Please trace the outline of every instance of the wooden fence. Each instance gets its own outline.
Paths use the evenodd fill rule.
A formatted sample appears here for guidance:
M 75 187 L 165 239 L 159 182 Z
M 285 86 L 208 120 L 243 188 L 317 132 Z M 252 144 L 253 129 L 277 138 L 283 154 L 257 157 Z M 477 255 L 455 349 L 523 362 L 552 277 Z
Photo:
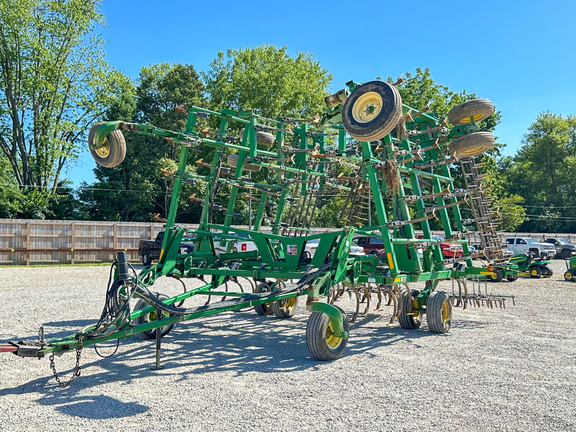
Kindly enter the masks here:
M 0 264 L 26 265 L 37 264 L 88 263 L 111 262 L 118 251 L 126 251 L 130 262 L 138 262 L 138 244 L 141 239 L 152 239 L 164 228 L 162 223 L 136 223 L 114 222 L 33 220 L 0 219 Z
M 32 220 L 0 219 L 0 265 L 65 264 L 111 262 L 118 251 L 126 251 L 130 262 L 139 263 L 138 245 L 141 239 L 154 239 L 158 233 L 163 230 L 163 223 L 74 221 Z M 502 237 L 516 236 L 521 237 L 531 237 L 539 241 L 549 237 L 564 238 L 571 242 L 576 242 L 576 234 L 509 233 L 502 233 Z M 474 236 L 469 240 L 474 244 Z M 318 233 L 325 230 L 318 228 Z

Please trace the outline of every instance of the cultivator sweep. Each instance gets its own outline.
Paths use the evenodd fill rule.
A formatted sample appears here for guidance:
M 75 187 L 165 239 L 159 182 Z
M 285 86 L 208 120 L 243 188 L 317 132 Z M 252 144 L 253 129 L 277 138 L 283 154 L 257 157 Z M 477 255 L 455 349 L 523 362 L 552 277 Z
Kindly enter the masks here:
M 166 222 L 160 260 L 137 273 L 126 261 L 125 253 L 119 253 L 112 267 L 105 307 L 99 322 L 65 338 L 4 344 L 1 349 L 23 356 L 38 357 L 72 351 L 107 340 L 122 339 L 137 333 L 157 340 L 157 361 L 159 365 L 160 340 L 176 323 L 222 312 L 252 307 L 257 314 L 288 318 L 295 314 L 300 297 L 306 298 L 306 309 L 311 312 L 306 329 L 306 340 L 310 353 L 319 360 L 335 360 L 344 353 L 349 334 L 349 319 L 337 303 L 344 296 L 355 298 L 356 308 L 350 314 L 350 320 L 387 306 L 392 308 L 391 319 L 407 330 L 419 327 L 425 314 L 431 332 L 446 333 L 451 325 L 452 305 L 503 306 L 506 296 L 492 295 L 480 289 L 481 281 L 495 274 L 485 266 L 475 267 L 466 236 L 474 223 L 482 235 L 485 258 L 499 260 L 493 216 L 475 157 L 494 146 L 494 136 L 478 130 L 477 122 L 493 114 L 493 105 L 484 99 L 470 101 L 453 108 L 448 116 L 452 127 L 427 110 L 418 111 L 404 104 L 394 85 L 379 80 L 360 84 L 350 81 L 346 89 L 326 98 L 327 112 L 312 119 L 264 118 L 258 111 L 210 110 L 197 107 L 177 107 L 187 118 L 185 131 L 169 131 L 145 124 L 110 121 L 96 124 L 89 133 L 89 149 L 98 164 L 112 168 L 121 163 L 127 150 L 122 130 L 162 138 L 181 151 L 177 170 L 163 174 L 174 179 L 172 199 Z M 176 216 L 184 184 L 205 183 L 204 197 L 188 196 L 189 204 L 203 206 L 197 230 L 176 225 Z M 312 234 L 312 229 L 327 204 L 337 208 L 342 227 Z M 238 200 L 249 200 L 256 208 L 252 230 L 232 226 L 238 215 Z M 355 235 L 377 238 L 383 249 L 371 255 L 350 253 Z M 184 287 L 182 294 L 169 298 L 151 288 L 160 277 L 175 277 Z M 461 244 L 463 257 L 445 259 L 439 243 Z M 460 162 L 466 186 L 457 190 L 449 165 Z M 234 250 L 233 245 L 239 235 L 248 235 L 255 246 L 253 250 Z M 191 150 L 212 150 L 212 161 L 191 160 Z M 431 220 L 439 220 L 445 239 L 441 241 L 432 237 Z M 192 253 L 180 254 L 180 245 L 184 235 L 195 244 Z M 436 290 L 440 280 L 453 280 L 453 293 Z M 470 203 L 473 219 L 462 219 L 460 207 Z M 201 306 L 184 307 L 186 299 L 205 298 Z M 218 130 L 212 131 L 205 127 L 209 117 L 218 119 Z M 185 281 L 195 282 L 195 288 L 187 288 Z M 187 168 L 191 163 L 197 167 L 195 173 Z M 424 286 L 419 290 L 413 288 L 414 282 Z

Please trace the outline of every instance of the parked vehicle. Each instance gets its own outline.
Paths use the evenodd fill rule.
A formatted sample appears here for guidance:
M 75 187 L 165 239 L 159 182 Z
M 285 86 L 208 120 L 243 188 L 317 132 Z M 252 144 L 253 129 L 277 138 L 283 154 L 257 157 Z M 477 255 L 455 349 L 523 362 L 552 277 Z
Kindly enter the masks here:
M 535 256 L 545 259 L 550 258 L 557 254 L 553 245 L 549 243 L 541 243 L 529 237 L 514 237 L 510 238 L 505 238 L 505 245 L 515 254 L 526 254 L 531 253 Z
M 462 245 L 455 243 L 440 243 L 440 248 L 445 259 L 446 258 L 460 258 L 463 254 L 463 250 Z M 440 242 L 444 241 L 444 237 L 438 235 L 434 235 L 430 238 L 435 241 L 440 241 Z M 421 239 L 424 235 L 418 235 L 417 238 Z
M 551 262 L 537 256 L 532 252 L 524 254 L 518 254 L 511 257 L 510 262 L 518 266 L 518 274 L 521 276 L 530 276 L 535 278 L 544 277 L 550 277 L 554 274 L 552 270 L 549 266 Z
M 355 246 L 360 246 L 363 250 L 364 254 L 378 255 L 380 250 L 384 249 L 383 240 L 382 238 L 367 236 L 359 236 L 353 238 L 352 243 Z
M 232 242 L 232 247 L 230 250 L 231 253 L 252 251 L 257 249 L 256 245 L 248 234 L 240 233 L 229 233 L 228 235 L 238 238 L 236 239 L 228 239 L 214 238 L 214 245 L 216 256 L 226 252 L 228 247 L 229 242 Z
M 159 259 L 161 251 L 164 234 L 164 231 L 160 231 L 154 240 L 140 240 L 139 245 L 138 253 L 141 257 L 142 264 L 146 266 L 151 265 L 152 261 Z M 184 237 L 180 247 L 180 254 L 184 254 L 192 252 L 194 249 L 194 245 L 191 241 L 193 237 Z
M 567 270 L 564 274 L 564 279 L 567 281 L 576 281 L 576 257 L 571 257 L 565 260 L 566 264 Z
M 549 243 L 553 245 L 555 249 L 556 253 L 556 258 L 568 259 L 574 255 L 576 255 L 576 246 L 570 244 L 567 240 L 560 238 L 549 238 L 544 240 L 545 243 Z
M 319 243 L 319 239 L 314 239 L 306 242 L 305 251 L 309 253 L 311 258 L 313 256 L 317 248 Z M 349 251 L 349 255 L 360 256 L 365 255 L 363 247 L 356 245 L 353 241 Z

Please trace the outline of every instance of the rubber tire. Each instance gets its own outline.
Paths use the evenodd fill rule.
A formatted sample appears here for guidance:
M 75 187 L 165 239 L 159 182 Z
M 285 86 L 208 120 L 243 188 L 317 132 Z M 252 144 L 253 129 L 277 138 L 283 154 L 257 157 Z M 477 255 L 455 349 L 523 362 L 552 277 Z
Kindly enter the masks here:
M 147 266 L 151 265 L 152 261 L 152 259 L 149 252 L 147 248 L 143 248 L 142 251 L 142 264 L 145 266 Z
M 155 316 L 156 310 L 152 313 L 135 318 L 138 325 L 150 322 L 150 315 L 154 314 Z M 157 329 L 145 331 L 140 333 L 143 338 L 148 339 L 156 339 L 156 333 Z M 160 327 L 159 329 L 161 332 L 161 338 L 168 334 L 171 330 L 175 324 L 169 324 L 171 325 Z M 136 304 L 134 310 L 139 310 L 150 305 L 144 299 L 140 299 Z M 161 300 L 165 300 L 168 299 L 168 296 L 164 294 L 156 292 L 152 293 Z
M 408 293 L 403 291 L 402 296 L 401 307 L 400 312 L 398 317 L 398 321 L 401 327 L 405 329 L 412 330 L 419 328 L 422 322 L 422 315 L 420 312 L 416 320 L 413 315 L 406 315 L 412 311 L 412 306 L 409 302 Z M 412 290 L 411 295 L 412 299 L 416 297 L 420 292 L 416 290 Z
M 477 156 L 494 147 L 495 143 L 495 137 L 489 132 L 476 132 L 471 134 L 461 136 L 451 141 L 448 147 L 448 151 L 452 156 L 457 158 L 457 159 Z
M 227 164 L 232 167 L 236 168 L 238 164 L 239 156 L 238 154 L 233 154 L 228 156 L 227 160 Z M 260 171 L 262 167 L 259 165 L 257 165 L 249 163 L 244 163 L 243 168 L 243 170 L 255 172 Z
M 402 100 L 400 94 L 396 88 L 387 82 L 381 81 L 371 81 L 357 87 L 345 101 L 342 110 L 342 125 L 348 134 L 359 141 L 368 142 L 375 141 L 389 134 L 397 125 L 402 113 Z M 381 111 L 372 120 L 363 123 L 358 121 L 353 115 L 354 107 L 358 99 L 369 92 L 377 93 L 382 99 L 382 104 Z
M 503 274 L 501 270 L 495 270 L 494 272 L 496 275 L 496 277 L 491 279 L 492 282 L 501 282 L 503 279 Z
M 574 274 L 573 276 L 572 271 L 569 270 L 564 273 L 564 279 L 567 281 L 573 281 L 574 279 Z
M 99 122 L 91 127 L 88 137 L 89 150 L 96 163 L 101 166 L 111 168 L 120 164 L 124 159 L 126 155 L 126 144 L 124 136 L 120 130 L 116 130 L 105 136 L 108 146 L 108 155 L 104 157 L 100 156 L 97 152 L 99 150 L 95 150 L 89 147 L 94 141 L 96 129 L 106 122 Z
M 518 276 L 514 275 L 509 275 L 506 277 L 509 282 L 513 282 L 517 280 L 518 278 Z
M 550 267 L 546 266 L 541 266 L 542 275 L 549 278 L 549 277 L 553 276 L 553 271 Z
M 571 258 L 572 254 L 570 250 L 568 249 L 563 249 L 560 254 L 560 258 L 564 259 L 568 259 Z
M 263 316 L 264 315 L 271 315 L 272 311 L 271 312 L 271 307 L 269 304 L 263 303 L 264 304 L 255 305 L 254 308 L 255 312 L 259 315 Z M 270 284 L 267 285 L 263 283 L 259 283 L 261 284 L 258 284 L 257 289 L 256 288 L 257 293 L 267 292 L 271 292 Z
M 470 117 L 475 117 L 474 122 L 481 121 L 491 116 L 494 112 L 495 108 L 491 101 L 487 99 L 475 99 L 460 104 L 452 108 L 448 113 L 448 119 L 449 123 L 455 126 L 470 124 Z
M 293 297 L 288 299 L 275 301 L 270 306 L 271 311 L 277 318 L 284 319 L 293 317 L 296 313 L 298 309 L 299 297 Z
M 528 270 L 532 278 L 540 278 L 542 274 L 540 267 L 536 266 L 535 266 Z M 533 275 L 533 270 L 536 273 L 534 274 Z
M 449 295 L 443 291 L 434 291 L 429 297 L 427 301 L 426 312 L 428 326 L 431 332 L 436 333 L 446 333 L 450 330 L 452 317 L 452 306 Z M 445 306 L 447 309 L 447 317 L 443 317 L 443 312 Z
M 258 145 L 269 147 L 273 145 L 275 141 L 275 137 L 273 134 L 261 131 L 256 131 L 256 141 Z M 239 131 L 239 136 L 241 141 L 243 138 L 244 133 L 245 129 L 244 128 Z
M 306 335 L 306 341 L 308 349 L 312 356 L 321 361 L 332 361 L 341 357 L 347 345 L 348 339 L 342 338 L 337 346 L 333 347 L 329 346 L 326 338 L 330 322 L 329 316 L 325 313 L 316 311 L 311 314 L 307 322 Z M 349 324 L 345 313 L 341 308 L 334 306 L 340 310 L 343 316 L 343 330 L 349 333 Z

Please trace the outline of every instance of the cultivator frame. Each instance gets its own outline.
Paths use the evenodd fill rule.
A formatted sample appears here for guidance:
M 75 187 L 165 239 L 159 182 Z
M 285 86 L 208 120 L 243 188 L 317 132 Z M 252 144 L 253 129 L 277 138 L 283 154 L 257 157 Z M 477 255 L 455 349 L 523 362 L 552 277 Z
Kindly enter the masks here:
M 358 298 L 354 320 L 359 313 L 360 302 L 367 299 L 367 314 L 371 294 L 378 295 L 377 310 L 382 304 L 394 305 L 391 322 L 397 319 L 404 329 L 418 328 L 426 313 L 430 330 L 441 333 L 450 330 L 452 304 L 491 302 L 502 306 L 506 297 L 480 292 L 468 293 L 466 281 L 479 281 L 494 274 L 485 266 L 475 267 L 465 234 L 471 230 L 466 224 L 483 223 L 491 214 L 474 212 L 474 219 L 462 219 L 460 205 L 485 194 L 481 183 L 470 184 L 466 189 L 455 189 L 449 166 L 458 161 L 475 167 L 474 158 L 495 144 L 492 136 L 479 130 L 476 122 L 492 114 L 475 106 L 458 110 L 461 122 L 452 128 L 427 110 L 418 111 L 402 103 L 394 85 L 378 81 L 361 84 L 350 81 L 345 89 L 327 98 L 327 112 L 313 119 L 265 118 L 256 111 L 222 109 L 218 112 L 198 107 L 177 107 L 187 118 L 185 131 L 171 131 L 145 124 L 111 121 L 95 124 L 89 135 L 90 150 L 99 164 L 112 167 L 120 163 L 125 153 L 124 131 L 159 137 L 181 148 L 176 172 L 163 172 L 175 180 L 159 262 L 137 273 L 127 264 L 124 253 L 118 253 L 107 295 L 107 305 L 99 322 L 67 337 L 33 342 L 14 342 L 0 346 L 21 356 L 40 357 L 76 350 L 105 340 L 121 339 L 139 333 L 157 338 L 157 363 L 159 358 L 160 339 L 175 323 L 253 306 L 257 313 L 289 318 L 296 312 L 299 297 L 306 297 L 306 309 L 312 313 L 307 326 L 307 345 L 314 358 L 332 360 L 342 356 L 349 336 L 347 316 L 334 302 L 347 291 Z M 189 196 L 190 204 L 203 206 L 198 229 L 177 226 L 176 217 L 183 183 L 206 182 L 207 190 L 203 198 Z M 320 205 L 327 200 L 340 200 L 343 228 L 312 234 L 311 228 Z M 160 277 L 202 280 L 202 285 L 167 299 L 149 290 Z M 237 201 L 249 190 L 258 204 L 252 230 L 233 227 Z M 431 219 L 440 219 L 447 242 L 461 244 L 465 255 L 461 259 L 444 260 L 438 241 L 432 238 Z M 355 234 L 382 238 L 384 252 L 376 255 L 355 256 L 348 253 Z M 191 149 L 213 148 L 212 162 L 196 161 L 197 173 L 187 171 Z M 256 245 L 256 251 L 232 251 L 234 234 L 248 234 Z M 193 308 L 183 308 L 183 301 L 193 296 L 230 298 Z M 440 281 L 448 279 L 457 282 L 459 289 L 450 294 L 435 289 Z M 180 244 L 184 235 L 193 238 L 194 252 L 180 255 Z M 220 125 L 216 133 L 202 128 L 201 119 L 217 117 Z M 255 182 L 246 172 L 266 171 L 265 181 Z M 313 256 L 306 252 L 306 243 L 319 240 Z M 422 291 L 410 290 L 409 283 L 425 282 Z M 248 280 L 252 292 L 245 292 L 238 280 Z M 223 223 L 214 223 L 217 212 L 223 212 Z M 229 131 L 241 128 L 240 140 Z M 129 305 L 131 298 L 141 299 L 135 307 Z M 236 292 L 228 289 L 229 283 L 241 287 Z M 270 223 L 270 230 L 262 230 L 265 223 Z M 370 223 L 373 211 L 376 223 Z M 217 247 L 226 249 L 218 254 Z

